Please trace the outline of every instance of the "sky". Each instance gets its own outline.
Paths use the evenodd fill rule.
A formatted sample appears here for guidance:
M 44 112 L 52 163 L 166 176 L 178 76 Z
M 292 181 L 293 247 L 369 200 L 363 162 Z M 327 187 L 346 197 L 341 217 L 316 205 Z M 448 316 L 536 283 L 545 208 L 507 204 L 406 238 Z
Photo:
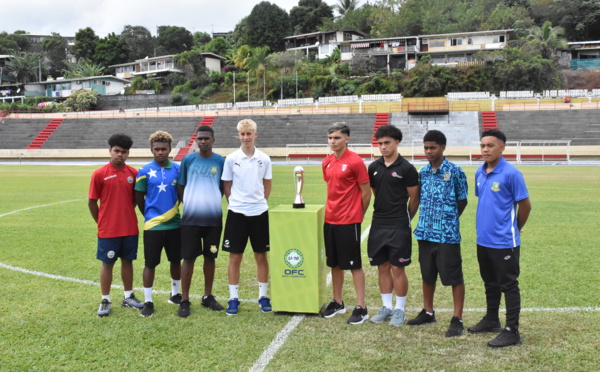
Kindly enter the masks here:
M 184 27 L 191 32 L 223 32 L 232 31 L 242 18 L 250 14 L 253 8 L 261 0 L 95 0 L 61 0 L 52 2 L 47 0 L 28 0 L 14 1 L 0 0 L 0 30 L 9 33 L 20 30 L 36 34 L 49 34 L 54 31 L 64 36 L 74 36 L 79 29 L 91 27 L 99 37 L 103 37 L 112 32 L 120 35 L 125 25 L 144 26 L 155 36 L 157 26 L 175 26 Z M 300 0 L 268 0 L 289 12 Z M 337 0 L 323 0 L 331 6 Z

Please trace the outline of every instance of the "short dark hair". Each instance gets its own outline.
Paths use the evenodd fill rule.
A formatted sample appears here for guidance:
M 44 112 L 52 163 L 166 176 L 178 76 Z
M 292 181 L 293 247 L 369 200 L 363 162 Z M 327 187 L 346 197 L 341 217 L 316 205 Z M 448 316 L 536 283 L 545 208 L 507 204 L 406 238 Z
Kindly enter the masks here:
M 481 137 L 481 138 L 489 136 L 491 136 L 495 137 L 499 139 L 504 143 L 506 143 L 506 137 L 504 133 L 497 129 L 490 129 L 482 132 Z
M 211 126 L 204 125 L 197 127 L 196 134 L 197 134 L 200 132 L 206 132 L 210 133 L 212 138 L 214 138 L 214 131 Z
M 377 139 L 384 137 L 389 137 L 399 141 L 402 141 L 403 137 L 401 130 L 397 127 L 393 125 L 386 125 L 381 127 L 380 127 L 376 130 L 375 137 Z
M 109 147 L 111 148 L 115 146 L 118 146 L 126 150 L 128 150 L 132 147 L 133 143 L 133 141 L 130 136 L 127 135 L 122 133 L 116 133 L 118 134 L 113 134 L 108 140 Z
M 444 133 L 438 130 L 430 130 L 424 135 L 423 140 L 423 142 L 435 142 L 436 144 L 445 146 L 447 142 L 446 135 L 445 137 Z
M 350 136 L 350 129 L 346 123 L 344 122 L 336 122 L 331 125 L 328 129 L 328 134 L 330 134 L 336 131 L 340 131 L 343 135 Z

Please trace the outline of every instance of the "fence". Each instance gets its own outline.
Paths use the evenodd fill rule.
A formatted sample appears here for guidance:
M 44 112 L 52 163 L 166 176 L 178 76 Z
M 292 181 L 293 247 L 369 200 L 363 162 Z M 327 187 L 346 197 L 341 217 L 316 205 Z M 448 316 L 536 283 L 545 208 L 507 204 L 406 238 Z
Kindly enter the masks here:
M 535 98 L 535 95 L 533 91 L 501 91 L 500 94 L 500 98 L 503 99 L 528 99 Z
M 309 164 L 312 159 L 318 159 L 319 161 L 332 153 L 328 145 L 324 144 L 288 144 L 286 147 L 286 159 L 288 163 L 292 160 L 306 160 Z M 365 160 L 372 161 L 374 160 L 374 147 L 370 144 L 350 144 L 347 148 L 356 153 Z
M 402 99 L 402 95 L 400 94 L 381 94 L 377 95 L 362 95 L 360 99 L 364 102 L 388 102 L 401 101 Z
M 314 104 L 314 99 L 312 98 L 302 98 L 298 99 L 281 99 L 277 101 L 277 105 L 280 107 L 289 106 L 309 106 Z
M 488 92 L 456 92 L 454 93 L 448 93 L 446 97 L 448 101 L 461 100 L 487 100 L 491 99 L 490 93 Z
M 318 102 L 320 104 L 341 104 L 352 103 L 356 103 L 359 101 L 359 97 L 357 95 L 351 95 L 353 96 L 348 96 L 326 97 L 319 97 Z
M 556 162 L 566 162 L 570 165 L 570 146 L 571 140 L 525 140 L 521 141 L 507 141 L 505 150 L 502 154 L 506 160 L 515 161 L 518 165 L 528 161 L 535 161 L 544 163 L 549 161 Z M 481 160 L 482 156 L 480 152 L 480 142 L 472 142 L 469 153 L 469 158 L 471 165 L 476 160 Z

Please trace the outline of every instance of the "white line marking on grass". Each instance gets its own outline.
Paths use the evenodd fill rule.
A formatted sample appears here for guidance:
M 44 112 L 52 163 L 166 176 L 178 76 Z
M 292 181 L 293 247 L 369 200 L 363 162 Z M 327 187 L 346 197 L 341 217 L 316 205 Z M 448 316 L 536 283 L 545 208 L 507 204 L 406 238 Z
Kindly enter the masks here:
M 294 315 L 290 321 L 286 325 L 276 336 L 269 346 L 265 349 L 254 365 L 250 368 L 249 372 L 262 372 L 277 352 L 283 345 L 289 336 L 294 330 L 300 322 L 304 319 L 305 315 Z
M 0 218 L 8 215 L 28 210 L 38 208 L 49 206 L 51 206 L 59 204 L 72 202 L 77 201 L 86 200 L 84 199 L 72 199 L 74 200 L 70 200 L 58 202 L 42 205 L 29 207 L 13 211 L 6 213 L 0 215 Z

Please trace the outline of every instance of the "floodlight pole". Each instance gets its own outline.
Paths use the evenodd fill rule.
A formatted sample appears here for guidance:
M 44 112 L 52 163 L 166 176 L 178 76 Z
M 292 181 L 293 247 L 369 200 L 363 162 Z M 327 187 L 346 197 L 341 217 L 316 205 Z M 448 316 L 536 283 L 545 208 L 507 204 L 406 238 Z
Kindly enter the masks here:
M 235 77 L 235 71 L 233 71 L 233 104 L 235 107 L 236 99 L 236 94 Z
M 298 75 L 297 71 L 295 71 L 296 79 L 296 99 L 298 99 Z

